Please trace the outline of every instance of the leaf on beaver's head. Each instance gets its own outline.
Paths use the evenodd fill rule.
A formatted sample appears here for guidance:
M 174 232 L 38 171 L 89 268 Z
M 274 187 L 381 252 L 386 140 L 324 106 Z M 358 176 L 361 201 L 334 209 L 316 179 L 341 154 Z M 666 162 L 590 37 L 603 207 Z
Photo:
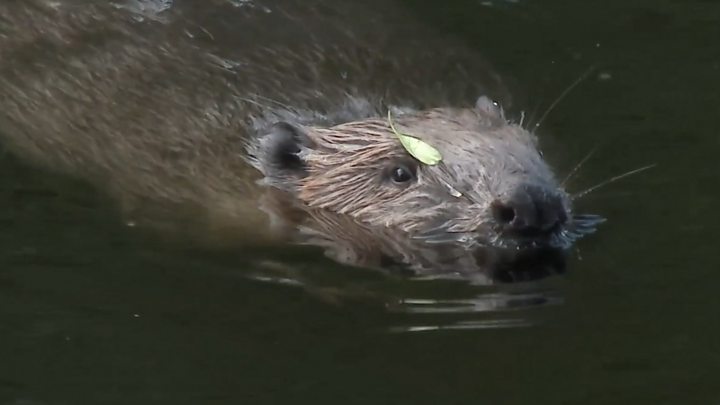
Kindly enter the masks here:
M 415 137 L 400 133 L 395 127 L 393 123 L 390 110 L 388 110 L 388 122 L 391 129 L 398 138 L 402 145 L 408 152 L 409 154 L 422 163 L 429 165 L 436 165 L 443 159 L 439 151 L 425 142 Z

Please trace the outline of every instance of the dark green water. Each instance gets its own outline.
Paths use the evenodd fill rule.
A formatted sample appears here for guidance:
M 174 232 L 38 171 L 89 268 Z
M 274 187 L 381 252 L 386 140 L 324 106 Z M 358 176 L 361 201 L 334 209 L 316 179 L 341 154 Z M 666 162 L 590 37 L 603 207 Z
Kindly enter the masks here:
M 530 321 L 529 327 L 453 329 L 393 334 L 397 325 L 433 325 L 451 315 L 428 316 L 391 311 L 366 300 L 337 301 L 327 294 L 246 279 L 268 257 L 306 269 L 326 285 L 358 285 L 367 290 L 401 290 L 406 287 L 362 271 L 342 268 L 322 258 L 316 249 L 293 248 L 277 251 L 206 252 L 187 244 L 169 243 L 124 225 L 111 202 L 83 184 L 29 168 L 6 155 L 0 166 L 0 404 L 283 404 L 720 404 L 720 339 L 717 236 L 720 171 L 716 166 L 720 145 L 716 124 L 720 95 L 720 3 L 709 1 L 497 1 L 488 6 L 472 0 L 423 5 L 407 2 L 428 23 L 456 33 L 489 57 L 522 94 L 519 107 L 540 114 L 564 89 L 592 65 L 597 70 L 566 97 L 545 120 L 540 131 L 547 155 L 562 174 L 568 171 L 594 147 L 599 149 L 571 183 L 570 190 L 581 190 L 621 172 L 656 162 L 658 167 L 591 193 L 579 203 L 581 209 L 608 217 L 599 233 L 581 242 L 570 260 L 568 275 L 551 280 L 560 304 L 517 310 L 513 317 Z M 450 287 L 425 283 L 423 289 Z

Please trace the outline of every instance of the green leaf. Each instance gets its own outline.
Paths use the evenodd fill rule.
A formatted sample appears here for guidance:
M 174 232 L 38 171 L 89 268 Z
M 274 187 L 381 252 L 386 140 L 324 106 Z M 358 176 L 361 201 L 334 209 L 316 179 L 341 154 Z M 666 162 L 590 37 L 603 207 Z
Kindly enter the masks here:
M 409 154 L 422 163 L 429 165 L 436 165 L 443 159 L 439 151 L 425 142 L 415 137 L 400 133 L 395 127 L 393 123 L 390 110 L 388 110 L 388 122 L 391 129 L 398 138 L 402 145 L 408 152 Z

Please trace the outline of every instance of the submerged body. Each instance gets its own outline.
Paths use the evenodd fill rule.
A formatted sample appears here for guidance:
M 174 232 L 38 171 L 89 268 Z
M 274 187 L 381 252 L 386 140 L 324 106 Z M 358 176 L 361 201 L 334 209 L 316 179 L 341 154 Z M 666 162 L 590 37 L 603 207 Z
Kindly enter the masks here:
M 222 0 L 146 1 L 8 1 L 0 5 L 0 136 L 14 152 L 54 169 L 64 170 L 107 187 L 129 212 L 153 203 L 202 207 L 209 215 L 246 221 L 248 207 L 255 207 L 262 186 L 288 191 L 301 205 L 347 216 L 367 225 L 398 229 L 430 243 L 456 242 L 516 246 L 539 243 L 563 246 L 573 239 L 570 203 L 538 151 L 533 134 L 506 120 L 500 107 L 479 94 L 507 100 L 503 84 L 482 59 L 464 47 L 415 23 L 392 3 L 369 1 L 361 5 L 327 0 L 234 2 Z M 384 118 L 388 109 L 395 111 L 398 128 L 434 146 L 443 155 L 442 163 L 428 167 L 407 154 Z

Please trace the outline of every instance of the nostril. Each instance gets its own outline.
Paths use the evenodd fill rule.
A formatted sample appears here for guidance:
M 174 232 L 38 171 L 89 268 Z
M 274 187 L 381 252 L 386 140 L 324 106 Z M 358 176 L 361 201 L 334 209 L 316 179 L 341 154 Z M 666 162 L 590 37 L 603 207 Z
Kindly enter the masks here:
M 551 191 L 535 186 L 519 187 L 510 194 L 502 199 L 495 200 L 491 206 L 491 214 L 503 233 L 509 235 L 514 235 L 525 238 L 538 238 L 559 232 L 567 221 L 567 212 L 561 197 Z
M 513 222 L 516 217 L 516 212 L 512 207 L 502 204 L 497 203 L 493 207 L 493 215 L 498 222 L 502 224 L 509 224 Z

